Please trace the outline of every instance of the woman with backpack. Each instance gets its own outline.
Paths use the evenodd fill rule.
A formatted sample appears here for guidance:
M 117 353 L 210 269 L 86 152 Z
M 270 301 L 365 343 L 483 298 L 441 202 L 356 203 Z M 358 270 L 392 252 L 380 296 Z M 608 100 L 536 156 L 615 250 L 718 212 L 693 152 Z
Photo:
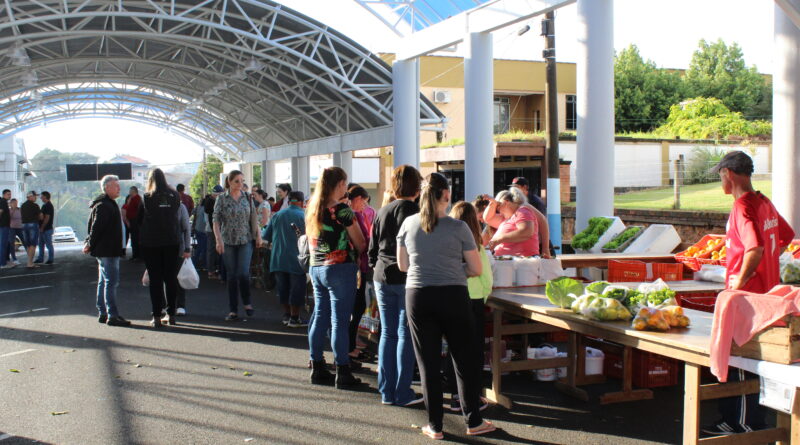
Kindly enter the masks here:
M 216 243 L 216 250 L 223 258 L 226 272 L 229 301 L 229 313 L 225 320 L 234 321 L 238 319 L 238 303 L 240 295 L 247 316 L 251 316 L 255 313 L 251 303 L 250 284 L 250 266 L 254 243 L 256 248 L 261 247 L 262 242 L 256 217 L 258 217 L 250 195 L 243 191 L 244 175 L 240 170 L 232 170 L 226 178 L 225 183 L 226 192 L 218 196 L 214 205 L 213 220 L 213 226 Z
M 365 240 L 352 209 L 340 200 L 346 195 L 347 173 L 339 167 L 328 167 L 321 174 L 307 209 L 305 225 L 310 252 L 310 273 L 314 290 L 315 304 L 309 335 L 310 357 L 312 365 L 311 383 L 316 384 L 333 384 L 333 375 L 327 370 L 323 357 L 324 343 L 327 332 L 331 327 L 331 343 L 336 364 L 335 384 L 337 388 L 348 388 L 360 384 L 360 380 L 352 375 L 350 365 L 348 329 L 357 289 L 357 259 L 365 247 Z
M 155 168 L 149 175 L 146 189 L 137 216 L 139 227 L 139 239 L 150 282 L 149 287 L 152 309 L 151 327 L 158 329 L 162 327 L 161 314 L 164 308 L 166 287 L 167 321 L 170 325 L 175 325 L 177 286 L 177 266 L 175 258 L 179 255 L 178 221 L 181 202 L 178 193 L 168 185 L 162 169 Z

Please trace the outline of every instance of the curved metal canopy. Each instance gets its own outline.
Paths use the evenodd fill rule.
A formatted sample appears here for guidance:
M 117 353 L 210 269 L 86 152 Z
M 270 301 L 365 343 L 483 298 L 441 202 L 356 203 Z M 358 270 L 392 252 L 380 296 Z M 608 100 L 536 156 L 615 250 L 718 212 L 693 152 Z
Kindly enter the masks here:
M 391 68 L 379 58 L 350 39 L 320 23 L 271 1 L 239 0 L 173 1 L 156 0 L 122 1 L 96 0 L 5 0 L 0 7 L 0 135 L 12 133 L 44 121 L 89 116 L 110 116 L 141 121 L 171 129 L 193 140 L 215 147 L 238 159 L 248 151 L 392 125 L 392 91 Z M 442 121 L 443 115 L 422 96 L 420 114 L 421 122 Z

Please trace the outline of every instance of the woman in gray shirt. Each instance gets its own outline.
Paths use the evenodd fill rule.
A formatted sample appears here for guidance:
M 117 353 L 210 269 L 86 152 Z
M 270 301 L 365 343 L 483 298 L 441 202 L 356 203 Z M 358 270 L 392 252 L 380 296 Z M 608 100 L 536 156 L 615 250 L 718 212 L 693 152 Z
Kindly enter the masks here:
M 406 300 L 407 316 L 423 386 L 423 394 L 430 423 L 422 428 L 425 435 L 434 439 L 443 439 L 443 406 L 442 383 L 439 373 L 441 366 L 441 337 L 446 338 L 456 371 L 458 389 L 469 436 L 483 434 L 496 430 L 491 422 L 483 420 L 480 413 L 480 378 L 475 360 L 476 355 L 472 348 L 473 328 L 466 277 L 480 275 L 482 270 L 481 262 L 473 236 L 465 222 L 447 217 L 446 211 L 450 201 L 450 191 L 447 179 L 441 173 L 432 173 L 427 177 L 422 189 L 419 214 L 408 217 L 403 223 L 397 236 L 398 264 L 400 270 L 408 272 L 406 283 Z

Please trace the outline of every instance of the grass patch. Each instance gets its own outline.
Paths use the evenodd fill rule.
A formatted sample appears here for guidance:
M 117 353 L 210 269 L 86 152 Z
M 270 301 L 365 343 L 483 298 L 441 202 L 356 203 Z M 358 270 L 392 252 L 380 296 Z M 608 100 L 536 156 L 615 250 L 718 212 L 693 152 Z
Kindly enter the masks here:
M 733 202 L 733 197 L 723 193 L 719 182 L 705 184 L 689 185 L 681 187 L 681 210 L 710 211 L 729 212 Z M 615 195 L 614 204 L 616 208 L 667 210 L 672 209 L 674 201 L 672 187 L 665 187 Z M 755 189 L 772 198 L 772 180 L 757 180 L 752 182 Z

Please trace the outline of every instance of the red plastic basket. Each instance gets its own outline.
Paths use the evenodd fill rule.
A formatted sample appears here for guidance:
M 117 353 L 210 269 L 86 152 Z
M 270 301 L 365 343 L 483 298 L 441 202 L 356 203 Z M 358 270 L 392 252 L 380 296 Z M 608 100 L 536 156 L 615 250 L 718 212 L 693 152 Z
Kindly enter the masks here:
M 650 267 L 652 276 L 648 276 L 648 264 L 640 261 L 628 260 L 610 260 L 608 264 L 608 282 L 625 282 L 648 281 L 655 280 L 659 278 L 666 281 L 674 281 L 683 280 L 683 265 L 679 263 L 650 263 Z
M 674 359 L 656 354 L 638 350 L 634 350 L 632 354 L 633 365 L 632 363 L 633 375 L 632 382 L 634 386 L 641 388 L 649 388 L 671 386 L 677 385 L 678 381 L 680 366 L 680 362 Z M 608 377 L 621 379 L 623 376 L 623 365 L 621 356 L 613 353 L 606 353 L 604 361 L 604 374 Z
M 796 258 L 800 258 L 800 249 L 798 249 L 793 253 L 793 257 Z M 800 243 L 800 239 L 794 239 L 791 244 L 799 245 Z M 785 253 L 788 250 L 784 250 Z
M 686 308 L 710 313 L 714 313 L 715 304 L 717 297 L 717 292 L 696 292 L 698 293 L 678 294 L 676 296 L 676 300 L 679 306 Z
M 693 271 L 699 271 L 702 264 L 712 264 L 719 265 L 721 260 L 713 260 L 710 258 L 711 252 L 706 253 L 701 257 L 690 257 L 686 255 L 686 250 L 675 255 L 676 261 L 680 262 Z M 692 246 L 699 247 L 705 247 L 710 239 L 725 239 L 725 235 L 713 234 L 708 234 Z M 721 249 L 726 243 L 722 243 L 716 250 Z

